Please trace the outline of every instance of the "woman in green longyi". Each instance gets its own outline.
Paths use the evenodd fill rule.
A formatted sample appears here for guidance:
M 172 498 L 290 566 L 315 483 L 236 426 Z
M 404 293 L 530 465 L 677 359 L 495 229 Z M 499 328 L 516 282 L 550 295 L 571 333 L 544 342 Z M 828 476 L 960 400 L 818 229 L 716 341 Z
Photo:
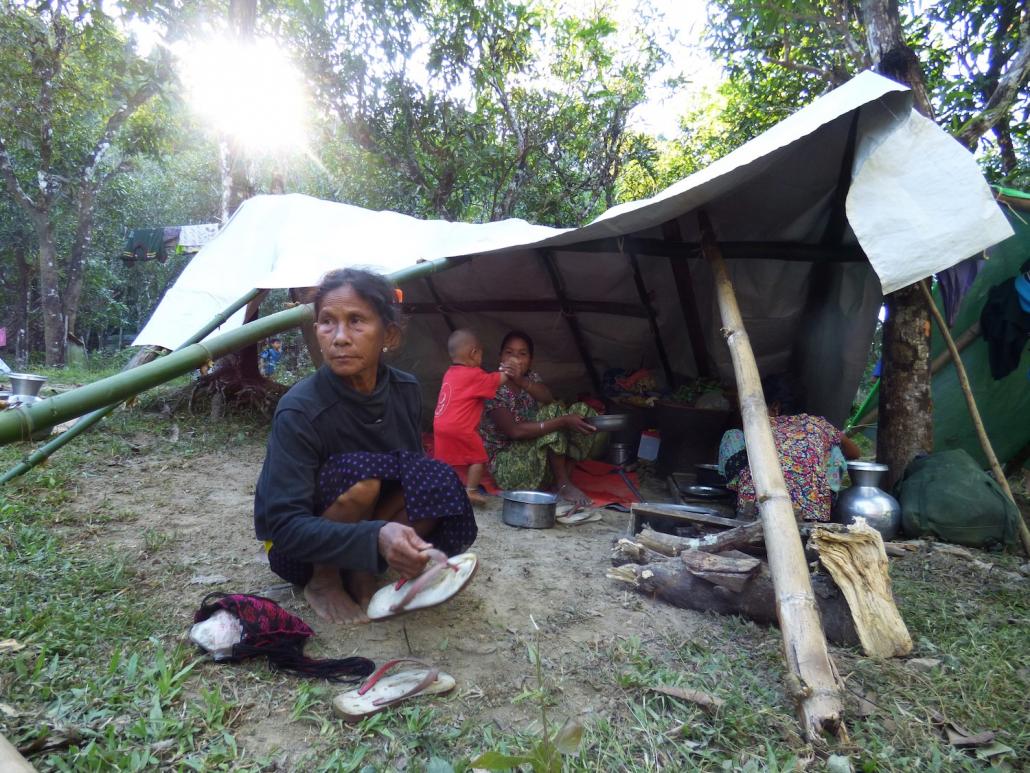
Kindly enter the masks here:
M 576 462 L 595 456 L 602 439 L 593 426 L 584 421 L 584 417 L 597 415 L 593 409 L 580 402 L 566 408 L 557 402 L 538 374 L 531 370 L 534 347 L 531 337 L 520 331 L 511 331 L 503 339 L 500 354 L 500 369 L 510 380 L 498 390 L 496 397 L 486 402 L 480 429 L 488 455 L 491 475 L 502 489 L 543 489 L 551 485 L 562 500 L 586 506 L 591 500 L 568 479 Z

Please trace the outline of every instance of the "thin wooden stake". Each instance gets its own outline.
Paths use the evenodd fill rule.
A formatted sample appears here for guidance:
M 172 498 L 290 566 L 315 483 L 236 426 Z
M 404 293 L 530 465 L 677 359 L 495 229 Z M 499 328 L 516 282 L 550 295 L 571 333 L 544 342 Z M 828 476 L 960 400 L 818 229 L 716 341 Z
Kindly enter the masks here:
M 836 735 L 842 731 L 843 706 L 838 681 L 830 661 L 825 636 L 816 603 L 798 528 L 776 448 L 756 362 L 729 277 L 708 217 L 702 210 L 698 214 L 703 253 L 712 269 L 725 338 L 730 350 L 739 394 L 747 452 L 757 498 L 776 598 L 776 611 L 783 637 L 789 685 L 793 685 L 803 729 L 809 740 L 817 740 L 824 731 Z
M 1014 501 L 1014 497 L 988 437 L 977 407 L 976 403 L 960 353 L 948 329 L 947 325 L 924 280 L 920 280 L 918 284 L 932 316 L 935 320 L 951 355 L 962 391 L 982 450 L 997 480 L 1010 500 Z M 1030 556 L 1030 531 L 1021 513 L 1018 519 L 1019 534 L 1025 552 Z

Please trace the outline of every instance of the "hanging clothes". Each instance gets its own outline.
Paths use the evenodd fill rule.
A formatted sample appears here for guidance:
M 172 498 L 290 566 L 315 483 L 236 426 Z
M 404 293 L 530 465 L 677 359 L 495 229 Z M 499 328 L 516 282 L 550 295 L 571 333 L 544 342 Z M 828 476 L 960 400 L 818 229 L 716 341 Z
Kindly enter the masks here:
M 944 315 L 949 327 L 953 325 L 963 298 L 975 280 L 985 262 L 982 257 L 976 256 L 967 259 L 937 274 L 938 284 L 944 308 Z
M 981 333 L 988 345 L 988 354 L 991 373 L 995 380 L 999 380 L 1007 376 L 1017 368 L 1030 335 L 1030 313 L 1022 308 L 1015 277 L 991 288 L 980 318 Z

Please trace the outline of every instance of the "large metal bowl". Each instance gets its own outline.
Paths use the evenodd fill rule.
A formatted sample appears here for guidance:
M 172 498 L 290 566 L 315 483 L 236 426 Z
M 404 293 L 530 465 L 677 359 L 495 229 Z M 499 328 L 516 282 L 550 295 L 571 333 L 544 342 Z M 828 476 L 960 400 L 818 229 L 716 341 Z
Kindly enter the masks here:
M 585 417 L 585 422 L 593 426 L 600 431 L 609 432 L 614 432 L 624 430 L 629 428 L 631 418 L 629 414 L 603 414 L 591 417 Z
M 504 523 L 511 526 L 523 528 L 552 528 L 555 523 L 556 509 L 558 497 L 554 494 L 545 492 L 526 490 L 516 490 L 502 492 L 503 503 L 501 516 Z

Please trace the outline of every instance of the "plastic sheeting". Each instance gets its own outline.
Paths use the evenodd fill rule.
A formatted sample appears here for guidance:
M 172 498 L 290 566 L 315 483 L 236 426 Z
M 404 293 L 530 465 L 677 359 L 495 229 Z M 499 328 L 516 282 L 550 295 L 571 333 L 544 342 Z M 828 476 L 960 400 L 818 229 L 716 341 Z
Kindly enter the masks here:
M 419 220 L 391 212 L 375 212 L 296 195 L 256 197 L 244 203 L 217 238 L 201 250 L 168 293 L 135 343 L 173 348 L 248 289 L 311 286 L 329 269 L 356 265 L 391 272 L 425 261 L 472 255 L 472 260 L 433 276 L 433 285 L 444 303 L 555 300 L 556 293 L 541 256 L 545 249 L 552 255 L 570 300 L 618 302 L 642 308 L 627 255 L 577 250 L 586 241 L 615 237 L 663 238 L 662 225 L 675 220 L 684 242 L 698 242 L 697 210 L 704 208 L 723 242 L 835 244 L 860 246 L 870 261 L 846 263 L 754 259 L 729 261 L 729 269 L 762 373 L 791 369 L 803 376 L 809 410 L 842 424 L 862 371 L 883 291 L 890 291 L 952 265 L 1012 234 L 970 154 L 939 128 L 912 112 L 910 95 L 901 85 L 867 72 L 806 107 L 732 153 L 650 199 L 616 206 L 582 229 L 555 229 L 512 220 L 477 225 Z M 682 376 L 698 375 L 697 361 L 688 341 L 681 302 L 697 306 L 709 351 L 724 382 L 733 383 L 729 354 L 721 338 L 709 270 L 694 252 L 685 251 L 697 297 L 680 300 L 668 257 L 638 256 L 641 270 L 674 371 Z M 477 329 L 490 353 L 507 329 L 519 327 L 537 339 L 537 368 L 562 395 L 591 388 L 568 318 L 558 311 L 500 311 L 449 314 L 453 323 Z M 610 367 L 659 367 L 654 338 L 645 316 L 577 313 L 588 356 L 599 373 Z M 420 375 L 430 405 L 447 361 L 444 344 L 449 331 L 441 314 L 414 314 L 398 363 Z M 433 304 L 437 301 L 422 278 L 405 284 L 405 302 Z M 848 180 L 846 228 L 833 234 L 840 179 Z M 240 325 L 242 311 L 222 328 Z

